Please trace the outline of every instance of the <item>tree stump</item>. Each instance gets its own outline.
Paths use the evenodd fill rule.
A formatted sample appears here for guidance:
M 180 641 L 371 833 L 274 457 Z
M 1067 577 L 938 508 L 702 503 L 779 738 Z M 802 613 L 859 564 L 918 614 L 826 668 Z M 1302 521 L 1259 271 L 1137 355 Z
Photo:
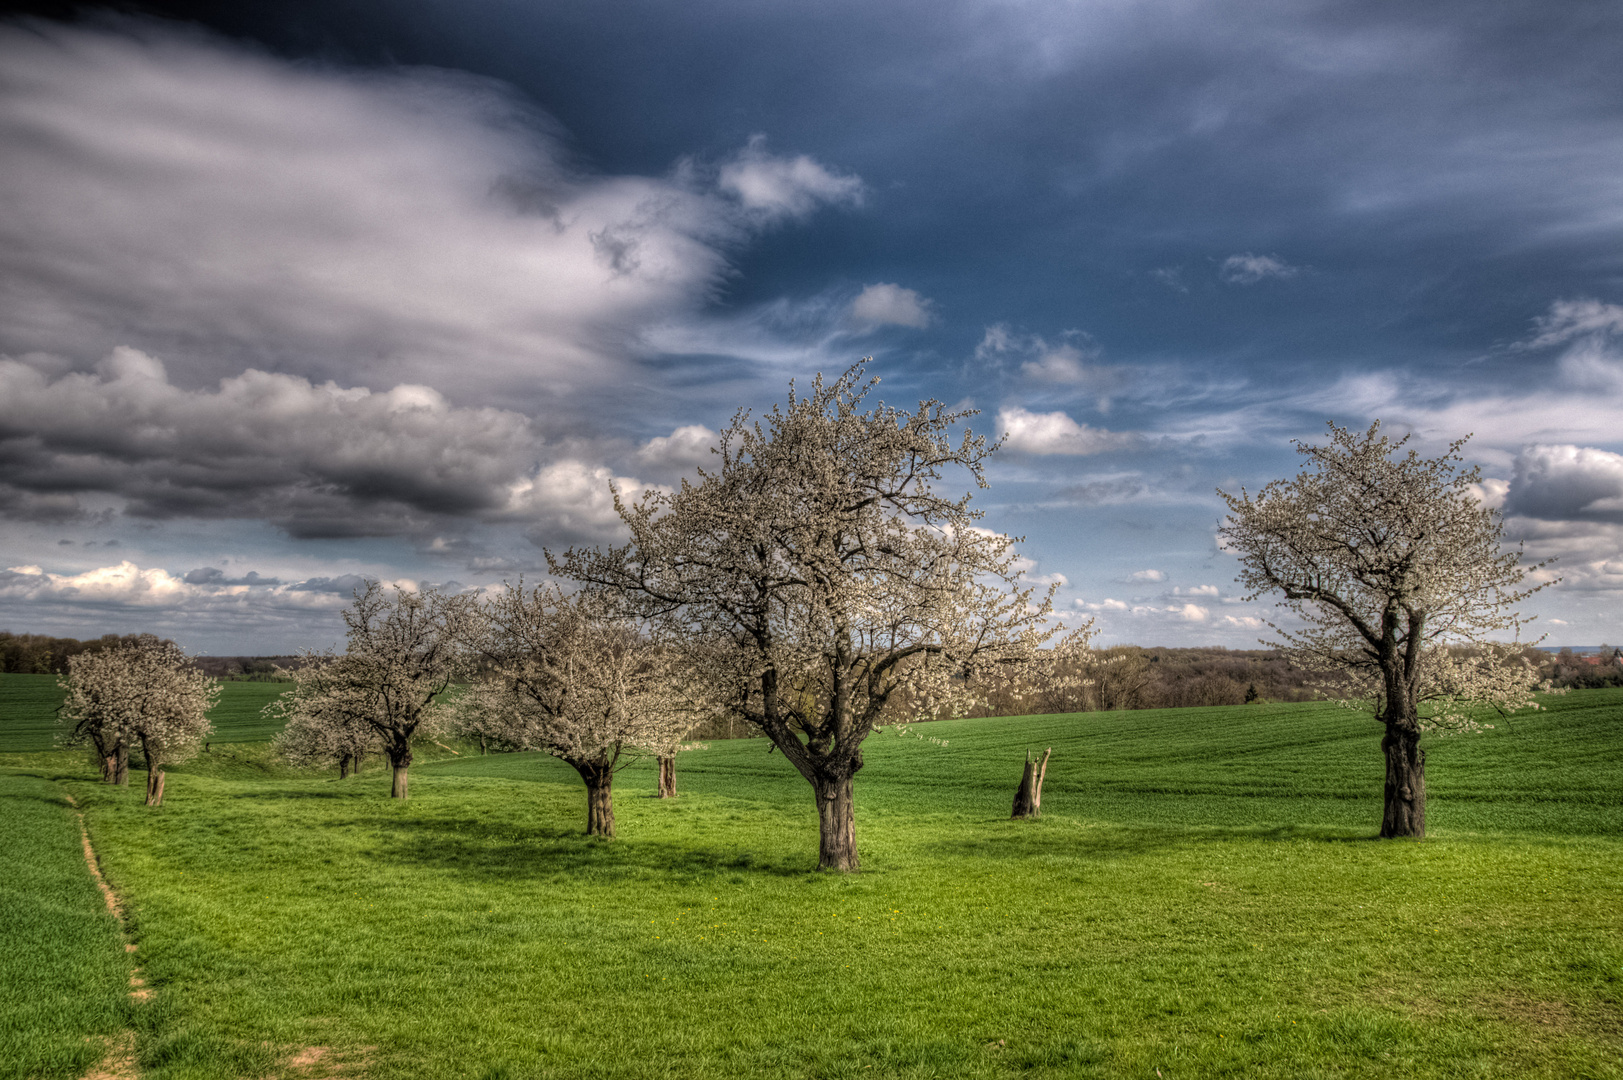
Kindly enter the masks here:
M 1047 748 L 1039 761 L 1034 761 L 1031 752 L 1027 752 L 1022 778 L 1014 798 L 1012 818 L 1040 818 L 1041 791 L 1051 750 Z

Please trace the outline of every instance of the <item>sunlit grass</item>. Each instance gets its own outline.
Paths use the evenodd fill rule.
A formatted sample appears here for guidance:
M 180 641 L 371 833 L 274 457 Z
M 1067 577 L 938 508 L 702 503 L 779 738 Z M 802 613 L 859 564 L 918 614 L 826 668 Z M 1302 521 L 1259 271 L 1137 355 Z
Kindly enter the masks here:
M 78 825 L 59 786 L 37 778 L 0 774 L 0 926 L 5 930 L 0 955 L 0 1077 L 79 1076 L 104 1057 L 105 1041 L 129 1024 L 128 969 L 121 935 L 86 867 Z
M 1433 838 L 1422 844 L 1372 841 L 1379 817 L 1379 737 L 1367 720 L 1314 705 L 950 722 L 921 731 L 947 744 L 876 735 L 856 788 L 864 872 L 848 877 L 815 874 L 816 828 L 809 788 L 760 740 L 716 744 L 680 758 L 678 800 L 654 800 L 652 769 L 630 770 L 617 783 L 618 841 L 585 839 L 583 787 L 567 766 L 533 755 L 450 758 L 415 768 L 411 802 L 391 803 L 382 769 L 348 780 L 177 772 L 161 810 L 84 780 L 75 782 L 116 885 L 131 898 L 146 973 L 160 993 L 142 1022 L 143 1068 L 158 1077 L 265 1075 L 301 1049 L 329 1047 L 321 1062 L 375 1077 L 698 1077 L 1325 1076 L 1623 1076 L 1623 693 L 1560 698 L 1558 711 L 1431 749 Z M 1056 747 L 1040 822 L 1009 822 L 1006 817 L 1026 745 Z
M 0 673 L 0 754 L 47 752 L 52 750 L 58 729 L 56 711 L 63 698 L 55 675 Z M 219 701 L 209 714 L 215 728 L 212 741 L 215 745 L 269 740 L 279 730 L 280 724 L 261 716 L 263 707 L 289 687 L 286 683 L 240 681 L 222 681 L 222 693 Z

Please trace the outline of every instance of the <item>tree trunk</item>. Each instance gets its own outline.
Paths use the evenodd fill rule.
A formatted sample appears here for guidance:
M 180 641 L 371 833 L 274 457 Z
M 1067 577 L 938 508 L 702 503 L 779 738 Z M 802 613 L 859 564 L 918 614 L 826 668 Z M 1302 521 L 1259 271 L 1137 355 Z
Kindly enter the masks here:
M 658 786 L 658 797 L 662 799 L 676 797 L 675 766 L 675 755 L 658 758 L 659 775 Z
M 129 747 L 123 740 L 119 740 L 115 745 L 113 757 L 113 777 L 112 781 L 116 786 L 129 787 Z
M 166 774 L 160 769 L 153 768 L 149 758 L 149 766 L 146 790 L 146 806 L 160 806 L 163 798 Z
M 1382 838 L 1425 838 L 1425 799 L 1424 752 L 1419 745 L 1420 733 L 1414 726 L 1389 724 L 1381 743 L 1386 765 L 1383 820 L 1380 834 Z
M 1030 751 L 1027 752 L 1022 778 L 1014 798 L 1012 815 L 1015 819 L 1040 817 L 1040 810 L 1042 786 L 1046 773 L 1046 768 L 1051 752 L 1050 747 L 1044 753 L 1039 761 L 1034 761 Z
M 611 839 L 615 837 L 615 826 L 612 799 L 613 768 L 607 762 L 573 763 L 587 787 L 587 835 Z
M 859 869 L 859 860 L 855 838 L 853 790 L 854 773 L 848 773 L 843 776 L 818 781 L 815 786 L 820 832 L 819 869 L 853 873 Z
M 117 762 L 116 755 L 109 753 L 101 758 L 102 777 L 104 783 L 114 784 L 117 771 Z
M 339 757 L 340 780 L 346 779 L 349 774 L 350 757 L 347 753 Z
M 488 755 L 487 738 L 485 734 L 481 733 L 479 739 L 481 750 L 481 755 Z
M 407 800 L 409 780 L 408 771 L 413 755 L 408 741 L 402 746 L 391 747 L 388 752 L 393 771 L 391 793 L 392 798 Z

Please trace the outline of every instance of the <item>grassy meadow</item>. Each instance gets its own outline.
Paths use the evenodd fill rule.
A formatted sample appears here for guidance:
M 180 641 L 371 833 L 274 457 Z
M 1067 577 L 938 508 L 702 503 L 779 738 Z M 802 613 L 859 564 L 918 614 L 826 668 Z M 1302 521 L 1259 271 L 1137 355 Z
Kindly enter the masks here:
M 138 778 L 128 792 L 102 787 L 76 755 L 0 756 L 38 828 L 5 836 L 32 876 L 0 895 L 11 906 L 48 893 L 73 929 L 41 931 L 39 1014 L 57 985 L 54 966 L 78 972 L 85 1010 L 61 1014 L 78 1039 L 13 1034 L 0 1077 L 83 1076 L 83 1048 L 123 1025 L 146 1077 L 977 1077 L 1623 1077 L 1623 691 L 1585 691 L 1550 700 L 1551 710 L 1429 746 L 1429 840 L 1377 842 L 1382 772 L 1375 725 L 1325 704 L 1282 705 L 956 721 L 872 736 L 857 787 L 860 875 L 815 874 L 816 818 L 809 788 L 762 739 L 714 743 L 678 759 L 679 799 L 657 801 L 652 767 L 632 767 L 616 783 L 617 841 L 587 840 L 583 787 L 569 768 L 537 754 L 446 756 L 415 766 L 410 803 L 391 803 L 382 766 L 345 781 L 278 770 L 251 744 L 172 771 L 164 807 L 143 808 Z M 152 999 L 104 1007 L 107 955 L 124 962 L 78 850 L 68 793 L 80 803 L 109 880 L 128 904 L 124 929 Z M 1025 749 L 1054 748 L 1040 821 L 1007 820 Z
M 0 673 L 0 755 L 52 750 L 57 729 L 56 712 L 64 696 L 57 684 L 57 675 Z M 279 729 L 279 724 L 260 715 L 264 706 L 289 688 L 289 683 L 242 681 L 221 681 L 221 697 L 209 714 L 215 728 L 211 742 L 232 744 L 268 741 Z

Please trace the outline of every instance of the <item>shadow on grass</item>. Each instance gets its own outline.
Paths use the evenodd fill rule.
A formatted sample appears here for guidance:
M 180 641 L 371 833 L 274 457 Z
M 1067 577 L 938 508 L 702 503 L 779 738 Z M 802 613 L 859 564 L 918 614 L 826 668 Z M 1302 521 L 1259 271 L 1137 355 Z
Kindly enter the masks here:
M 583 876 L 601 879 L 632 879 L 678 875 L 708 876 L 744 872 L 784 878 L 815 876 L 815 848 L 794 856 L 765 855 L 740 848 L 702 846 L 642 836 L 609 840 L 585 835 L 581 830 L 529 825 L 519 834 L 511 822 L 495 822 L 478 818 L 404 817 L 393 822 L 399 829 L 376 853 L 389 862 L 450 871 L 491 880 L 577 879 Z
M 1299 841 L 1322 843 L 1359 843 L 1380 840 L 1377 834 L 1334 826 L 1305 826 L 1290 824 L 1233 826 L 1083 824 L 1056 818 L 1045 821 L 1013 821 L 1006 819 L 989 819 L 975 823 L 986 830 L 980 834 L 940 840 L 923 849 L 933 855 L 970 855 L 984 859 L 1018 861 L 1044 857 L 1091 861 L 1143 856 L 1248 840 L 1268 842 Z

